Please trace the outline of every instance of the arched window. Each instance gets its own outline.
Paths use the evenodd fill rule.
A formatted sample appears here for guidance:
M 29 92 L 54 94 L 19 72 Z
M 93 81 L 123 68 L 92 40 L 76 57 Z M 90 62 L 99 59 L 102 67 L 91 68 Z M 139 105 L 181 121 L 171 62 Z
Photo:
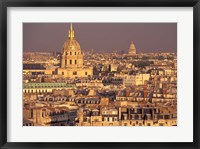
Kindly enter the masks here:
M 72 60 L 70 60 L 70 64 L 72 64 Z
M 77 64 L 77 60 L 75 60 L 75 64 Z
M 72 52 L 70 52 L 70 55 L 72 55 Z

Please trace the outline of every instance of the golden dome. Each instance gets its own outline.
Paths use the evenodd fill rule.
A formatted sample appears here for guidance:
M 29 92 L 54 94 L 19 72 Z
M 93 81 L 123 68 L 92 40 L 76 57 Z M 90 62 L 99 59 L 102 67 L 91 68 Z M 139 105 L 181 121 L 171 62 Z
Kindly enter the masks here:
M 81 52 L 80 44 L 75 40 L 74 29 L 73 31 L 72 23 L 70 26 L 70 29 L 68 33 L 68 40 L 64 43 L 63 48 L 63 52 L 74 51 L 80 51 Z
M 70 30 L 68 32 L 68 38 L 66 42 L 64 43 L 63 47 L 62 52 L 61 67 L 64 68 L 71 67 L 69 68 L 82 67 L 83 65 L 83 54 L 81 50 L 80 44 L 75 40 L 74 31 L 72 25 L 72 23 L 70 26 Z
M 80 51 L 81 52 L 80 44 L 74 39 L 70 40 L 68 40 L 64 43 L 63 48 L 63 52 L 72 51 Z

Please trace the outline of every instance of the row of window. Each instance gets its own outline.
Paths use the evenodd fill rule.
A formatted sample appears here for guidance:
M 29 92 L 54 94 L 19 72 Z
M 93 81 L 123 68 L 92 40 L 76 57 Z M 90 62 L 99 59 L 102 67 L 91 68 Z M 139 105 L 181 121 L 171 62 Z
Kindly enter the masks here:
M 23 126 L 33 126 L 33 124 L 31 123 L 23 123 Z
M 75 71 L 74 70 L 73 75 L 77 75 L 77 71 Z M 88 72 L 85 72 L 85 75 L 88 75 Z M 62 75 L 64 75 L 64 72 L 62 72 Z
M 36 91 L 34 92 L 34 90 L 28 90 L 24 90 L 24 93 L 41 93 L 49 92 L 45 89 L 43 90 L 35 90 Z
M 82 54 L 82 52 L 78 53 L 80 52 L 65 52 L 65 55 L 74 55 L 72 54 L 77 55 Z
M 77 60 L 74 60 L 74 63 L 73 62 L 73 60 L 69 60 L 69 64 L 71 65 L 71 64 L 77 64 Z M 65 61 L 65 65 L 67 65 L 68 64 L 66 59 Z

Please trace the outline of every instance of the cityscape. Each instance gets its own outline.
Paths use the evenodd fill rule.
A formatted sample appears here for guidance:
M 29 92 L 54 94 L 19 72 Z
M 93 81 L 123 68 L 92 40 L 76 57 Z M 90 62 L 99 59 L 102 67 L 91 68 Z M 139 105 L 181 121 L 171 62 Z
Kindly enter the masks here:
M 118 50 L 113 49 L 109 52 L 97 50 L 83 50 L 76 37 L 80 36 L 73 24 L 68 24 L 70 27 L 63 31 L 69 33 L 67 38 L 59 50 L 55 51 L 24 51 L 23 54 L 23 126 L 177 126 L 177 53 L 172 51 L 141 52 L 137 47 L 134 41 L 130 40 L 129 44 L 126 49 Z

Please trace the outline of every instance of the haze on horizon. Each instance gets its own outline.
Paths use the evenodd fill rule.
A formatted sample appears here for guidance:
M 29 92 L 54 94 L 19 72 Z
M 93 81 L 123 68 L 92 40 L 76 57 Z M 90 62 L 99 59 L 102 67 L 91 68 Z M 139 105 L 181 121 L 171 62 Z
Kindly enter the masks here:
M 156 52 L 177 52 L 177 23 L 73 23 L 73 28 L 75 32 L 75 38 L 79 43 L 83 51 L 92 50 L 99 52 L 99 51 L 106 52 L 111 52 L 114 50 L 118 52 L 122 51 L 127 52 L 131 41 L 136 45 L 137 53 Z M 62 47 L 64 43 L 68 38 L 68 32 L 70 23 L 23 23 L 23 51 L 32 51 L 61 52 Z

